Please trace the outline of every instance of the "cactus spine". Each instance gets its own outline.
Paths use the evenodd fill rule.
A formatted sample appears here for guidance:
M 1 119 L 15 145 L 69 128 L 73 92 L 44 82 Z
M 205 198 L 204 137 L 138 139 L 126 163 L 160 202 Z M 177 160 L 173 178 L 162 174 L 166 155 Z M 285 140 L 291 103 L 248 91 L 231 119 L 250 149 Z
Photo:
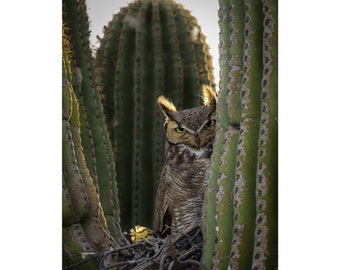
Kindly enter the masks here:
M 210 172 L 209 189 L 206 195 L 205 206 L 205 219 L 203 223 L 204 243 L 202 260 L 207 269 L 225 269 L 229 266 L 233 269 L 274 269 L 277 265 L 277 79 L 277 1 L 246 1 L 220 0 L 219 21 L 220 29 L 220 64 L 221 70 L 217 133 Z
M 162 94 L 170 98 L 181 108 L 186 108 L 198 106 L 200 99 L 200 85 L 205 84 L 211 85 L 214 89 L 211 61 L 205 39 L 195 18 L 181 6 L 172 1 L 158 0 L 134 1 L 117 13 L 104 29 L 104 35 L 96 55 L 96 66 L 102 88 L 103 104 L 115 155 L 120 202 L 122 217 L 122 227 L 126 229 L 136 224 L 151 226 L 153 210 L 153 201 L 155 190 L 162 164 L 164 139 L 162 127 L 163 117 L 156 104 L 157 97 Z

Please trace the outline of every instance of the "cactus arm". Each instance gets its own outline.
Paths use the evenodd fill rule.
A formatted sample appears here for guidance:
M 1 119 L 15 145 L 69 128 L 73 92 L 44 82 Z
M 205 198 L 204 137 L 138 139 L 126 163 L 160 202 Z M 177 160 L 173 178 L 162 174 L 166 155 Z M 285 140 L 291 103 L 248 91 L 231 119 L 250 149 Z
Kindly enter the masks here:
M 226 84 L 229 69 L 229 65 L 224 64 L 228 61 L 227 49 L 229 46 L 229 38 L 225 39 L 224 37 L 229 37 L 229 27 L 223 27 L 223 25 L 227 23 L 228 18 L 226 16 L 229 5 L 229 1 L 220 1 L 220 8 L 218 12 L 220 29 L 221 29 L 220 36 L 220 46 L 219 50 L 220 56 L 219 60 L 220 64 L 220 89 L 217 107 L 216 135 L 214 145 L 214 150 L 211 158 L 212 162 L 210 169 L 210 175 L 208 179 L 208 188 L 205 194 L 204 209 L 204 215 L 202 221 L 202 230 L 204 238 L 202 261 L 206 268 L 207 269 L 212 269 L 212 263 L 216 238 L 216 206 L 217 182 L 220 172 L 219 167 L 223 150 L 225 138 L 225 133 L 229 125 L 226 112 L 227 111 L 226 102 L 227 91 Z
M 67 27 L 67 32 L 66 32 L 69 37 L 71 44 L 71 48 L 73 56 L 72 63 L 72 71 L 76 73 L 73 79 L 73 89 L 78 96 L 80 97 L 78 93 L 82 82 L 84 79 L 84 83 L 88 83 L 87 77 L 87 69 L 82 71 L 80 67 L 81 61 L 81 55 L 76 56 L 74 52 L 79 52 L 83 54 L 83 50 L 82 37 L 80 33 L 85 32 L 88 25 L 82 26 L 80 22 L 81 13 L 87 8 L 83 6 L 86 4 L 74 1 L 68 0 L 63 2 L 63 18 Z M 84 151 L 87 152 L 84 156 L 88 157 L 88 163 L 92 177 L 97 180 L 95 164 L 94 158 L 92 158 L 93 154 L 93 146 L 92 135 L 87 136 L 89 137 L 83 139 L 83 145 L 89 145 L 84 148 Z M 86 121 L 86 116 L 81 116 L 81 121 Z M 84 133 L 92 132 L 90 131 L 84 130 Z M 82 109 L 82 104 L 80 104 L 80 109 Z M 91 161 L 89 158 L 91 156 Z M 77 100 L 81 100 L 80 98 Z
M 263 48 L 264 54 L 264 63 L 262 85 L 261 121 L 259 142 L 257 175 L 256 202 L 257 210 L 254 248 L 252 269 L 273 269 L 277 266 L 278 256 L 278 252 L 277 248 L 278 244 L 278 199 L 278 133 L 277 135 L 278 125 L 277 121 L 278 113 L 278 67 L 277 63 L 278 55 L 277 33 L 278 29 L 277 12 L 277 1 L 263 1 L 264 23 L 263 21 L 264 32 L 263 36 L 264 40 Z
M 222 34 L 222 38 L 229 39 L 228 43 L 230 47 L 228 57 L 224 56 L 224 65 L 228 67 L 228 73 L 222 80 L 222 84 L 226 86 L 226 100 L 227 114 L 230 125 L 225 134 L 225 141 L 222 154 L 220 168 L 220 175 L 217 181 L 218 191 L 216 205 L 217 213 L 216 217 L 218 226 L 217 237 L 214 258 L 214 269 L 226 269 L 229 263 L 231 248 L 233 222 L 234 218 L 233 201 L 233 190 L 236 172 L 235 164 L 236 164 L 237 149 L 239 137 L 239 131 L 234 128 L 240 126 L 241 104 L 241 100 L 240 96 L 242 77 L 243 55 L 244 31 L 244 9 L 243 2 L 239 1 L 231 0 L 228 7 L 229 17 L 224 26 L 229 29 L 229 35 Z
M 258 269 L 272 268 L 277 259 L 277 156 L 277 96 L 275 65 L 273 61 L 277 58 L 277 43 L 276 32 L 266 29 L 266 24 L 273 23 L 275 15 L 269 15 L 276 7 L 271 3 L 264 4 L 264 14 L 272 19 L 265 19 L 261 11 L 262 5 L 261 1 L 248 1 L 242 2 L 232 0 L 228 1 L 220 1 L 220 57 L 221 75 L 216 137 L 209 181 L 213 188 L 208 190 L 206 197 L 206 215 L 203 221 L 204 243 L 202 261 L 208 269 L 248 269 L 253 266 Z M 206 228 L 210 221 L 210 232 Z M 235 130 L 239 126 L 240 131 Z
M 117 240 L 124 239 L 119 229 L 119 203 L 117 197 L 117 188 L 115 180 L 115 167 L 112 150 L 105 121 L 99 93 L 96 82 L 92 54 L 89 44 L 89 25 L 85 1 L 64 0 L 63 3 L 63 20 L 66 25 L 66 32 L 70 42 L 72 55 L 71 68 L 73 72 L 73 89 L 79 103 L 79 108 L 80 112 L 79 116 L 81 133 L 80 131 L 82 148 L 90 175 L 94 182 L 96 189 L 96 193 L 100 192 L 100 203 L 104 210 L 106 218 L 102 217 L 101 224 L 107 224 Z
M 63 257 L 63 264 L 68 265 L 81 261 L 80 252 L 93 251 L 97 252 L 107 250 L 110 245 L 118 247 L 117 243 L 110 235 L 105 220 L 102 209 L 99 203 L 96 187 L 87 167 L 86 162 L 81 143 L 79 112 L 79 106 L 75 95 L 71 87 L 71 96 L 72 104 L 70 112 L 70 117 L 67 119 L 63 118 L 63 248 L 64 252 Z M 98 228 L 96 230 L 90 229 L 94 227 Z M 68 92 L 64 89 L 63 93 Z M 95 267 L 93 265 L 87 267 Z
M 245 29 L 244 34 L 245 38 L 244 47 L 244 70 L 242 84 L 241 96 L 242 100 L 241 105 L 241 113 L 240 134 L 237 152 L 236 167 L 236 179 L 234 189 L 234 226 L 233 230 L 234 234 L 232 248 L 230 255 L 230 263 L 232 267 L 243 269 L 251 267 L 252 259 L 255 224 L 256 204 L 255 195 L 257 152 L 257 144 L 259 131 L 260 117 L 261 88 L 262 70 L 262 15 L 257 11 L 261 10 L 261 1 L 245 1 Z
M 260 1 L 250 1 L 220 0 L 219 23 L 221 31 L 220 36 L 220 92 L 217 112 L 216 137 L 210 170 L 209 187 L 206 195 L 205 214 L 203 221 L 203 232 L 204 240 L 202 261 L 207 269 L 277 269 L 277 234 L 278 220 L 277 209 L 278 205 L 277 198 L 277 151 L 277 113 L 277 1 L 266 0 Z
M 68 37 L 65 32 L 66 27 L 63 23 L 62 31 L 63 31 L 62 55 L 63 86 L 62 92 L 63 102 L 62 112 L 63 110 L 62 132 L 63 136 L 63 189 L 66 191 L 63 194 L 64 200 L 63 209 L 67 210 L 63 214 L 63 225 L 69 226 L 74 222 L 79 222 L 81 218 L 87 214 L 90 208 L 88 195 L 85 188 L 84 182 L 89 180 L 89 176 L 88 171 L 85 170 L 86 165 L 84 156 L 82 155 L 81 148 L 79 112 L 79 106 L 71 84 L 72 80 L 71 67 L 71 45 Z
M 72 51 L 68 36 L 65 33 L 66 24 L 63 24 L 62 62 L 63 64 L 63 89 L 62 93 L 63 99 L 62 110 L 63 114 L 62 121 L 62 167 L 63 171 L 62 176 L 63 203 L 62 207 L 63 213 L 63 266 L 67 266 L 82 263 L 81 252 L 102 252 L 109 249 L 109 246 L 118 247 L 118 243 L 112 238 L 108 230 L 102 207 L 100 205 L 96 185 L 88 169 L 85 156 L 83 150 L 81 138 L 81 127 L 79 108 L 79 103 L 74 92 L 72 84 L 72 74 L 71 70 L 72 64 L 71 57 Z M 78 269 L 94 269 L 97 263 L 93 261 L 83 265 Z

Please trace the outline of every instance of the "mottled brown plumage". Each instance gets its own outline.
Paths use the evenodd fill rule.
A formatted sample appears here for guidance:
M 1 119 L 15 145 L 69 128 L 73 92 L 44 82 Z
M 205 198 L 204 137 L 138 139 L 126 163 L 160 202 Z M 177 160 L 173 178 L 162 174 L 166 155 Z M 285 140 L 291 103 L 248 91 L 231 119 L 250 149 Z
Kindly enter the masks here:
M 166 137 L 166 142 L 164 162 L 157 191 L 154 217 L 154 225 L 157 232 L 163 235 L 180 231 L 183 231 L 190 226 L 201 225 L 202 209 L 204 195 L 207 185 L 207 171 L 210 165 L 210 159 L 212 152 L 213 143 L 215 136 L 215 126 L 216 94 L 210 87 L 204 86 L 202 90 L 203 92 L 203 100 L 205 105 L 198 107 L 177 112 L 175 107 L 172 103 L 162 96 L 158 98 L 158 103 L 166 118 L 164 126 Z

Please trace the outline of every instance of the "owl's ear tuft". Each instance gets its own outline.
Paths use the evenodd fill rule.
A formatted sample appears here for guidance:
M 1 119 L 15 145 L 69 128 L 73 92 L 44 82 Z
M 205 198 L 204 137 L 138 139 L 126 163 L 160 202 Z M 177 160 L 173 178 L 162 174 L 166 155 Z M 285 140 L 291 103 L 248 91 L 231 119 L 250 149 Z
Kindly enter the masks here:
M 206 85 L 202 85 L 202 97 L 204 105 L 208 107 L 211 106 L 212 106 L 216 107 L 217 97 L 216 93 L 210 86 Z
M 167 99 L 163 96 L 159 96 L 157 102 L 160 108 L 166 117 L 173 120 L 173 113 L 177 111 L 176 108 L 172 102 Z

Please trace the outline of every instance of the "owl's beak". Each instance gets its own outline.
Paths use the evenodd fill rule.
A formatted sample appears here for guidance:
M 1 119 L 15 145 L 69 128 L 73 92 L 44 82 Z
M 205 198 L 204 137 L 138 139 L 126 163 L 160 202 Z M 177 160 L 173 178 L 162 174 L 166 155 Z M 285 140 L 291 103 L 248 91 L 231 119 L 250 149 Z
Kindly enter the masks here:
M 194 132 L 195 143 L 196 141 L 197 148 L 200 148 L 200 144 L 201 142 L 199 136 L 200 135 L 196 132 L 195 134 Z

